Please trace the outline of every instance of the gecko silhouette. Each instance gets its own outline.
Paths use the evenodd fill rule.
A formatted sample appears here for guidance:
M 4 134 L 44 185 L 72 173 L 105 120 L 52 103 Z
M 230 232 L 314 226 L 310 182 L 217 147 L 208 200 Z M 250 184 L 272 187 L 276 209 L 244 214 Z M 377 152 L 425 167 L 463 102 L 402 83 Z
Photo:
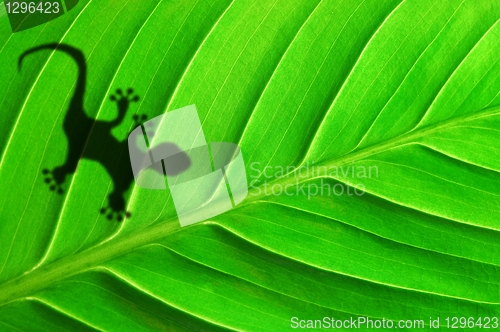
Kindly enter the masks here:
M 18 63 L 20 71 L 24 59 L 29 55 L 42 50 L 56 50 L 67 54 L 75 61 L 78 67 L 78 75 L 75 89 L 64 118 L 63 129 L 68 141 L 68 151 L 65 162 L 61 165 L 50 169 L 46 169 L 42 171 L 45 183 L 49 185 L 50 190 L 60 194 L 64 192 L 62 186 L 68 176 L 75 173 L 78 163 L 82 159 L 88 159 L 100 163 L 105 169 L 113 181 L 113 191 L 108 194 L 108 205 L 100 209 L 100 213 L 106 215 L 109 220 L 115 219 L 119 221 L 131 216 L 131 212 L 125 211 L 126 205 L 125 193 L 130 187 L 134 180 L 128 153 L 129 148 L 136 151 L 129 151 L 135 155 L 148 154 L 148 151 L 140 151 L 137 146 L 128 146 L 128 138 L 120 141 L 111 134 L 112 129 L 120 125 L 123 121 L 131 103 L 139 101 L 139 97 L 135 95 L 132 88 L 128 88 L 125 93 L 121 89 L 117 89 L 115 94 L 110 97 L 111 101 L 116 103 L 118 111 L 117 117 L 110 121 L 104 121 L 89 117 L 86 113 L 84 107 L 84 98 L 87 81 L 87 68 L 85 58 L 81 50 L 66 44 L 51 43 L 38 46 L 25 51 L 20 57 Z M 176 153 L 180 156 L 181 163 L 177 163 L 174 173 L 182 172 L 190 166 L 189 158 L 173 143 L 164 143 L 157 147 L 163 150 L 167 149 Z M 146 120 L 147 116 L 135 114 L 133 118 L 136 127 Z M 139 138 L 137 134 L 132 133 L 131 141 L 136 142 Z M 163 171 L 161 167 L 154 167 L 159 172 Z

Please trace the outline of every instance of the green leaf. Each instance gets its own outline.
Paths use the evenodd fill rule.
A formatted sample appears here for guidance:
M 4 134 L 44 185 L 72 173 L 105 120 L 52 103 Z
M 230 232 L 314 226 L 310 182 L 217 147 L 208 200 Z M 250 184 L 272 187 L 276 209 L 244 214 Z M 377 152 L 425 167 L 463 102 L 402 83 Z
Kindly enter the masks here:
M 491 0 L 363 0 L 265 1 L 261 0 L 161 1 L 82 0 L 72 11 L 46 24 L 13 35 L 6 15 L 0 15 L 0 158 L 0 325 L 2 330 L 218 330 L 273 331 L 290 329 L 293 317 L 309 319 L 365 317 L 390 320 L 425 320 L 440 318 L 441 327 L 446 327 L 446 317 L 499 317 L 500 313 L 500 2 Z M 131 105 L 123 122 L 111 132 L 113 138 L 123 143 L 134 126 L 133 115 L 146 113 L 149 118 L 195 103 L 208 141 L 239 143 L 244 157 L 250 189 L 247 198 L 234 209 L 200 223 L 180 228 L 170 193 L 132 186 L 126 193 L 127 208 L 133 215 L 123 222 L 108 220 L 99 212 L 113 190 L 113 175 L 130 162 L 125 144 L 114 150 L 108 133 L 89 134 L 86 147 L 111 156 L 116 170 L 109 173 L 97 160 L 81 159 L 75 173 L 65 179 L 62 196 L 48 190 L 42 170 L 63 164 L 70 147 L 62 126 L 75 91 L 78 67 L 64 52 L 43 50 L 27 57 L 18 72 L 18 59 L 27 49 L 52 42 L 74 46 L 85 54 L 88 71 L 84 101 L 86 115 L 99 121 L 112 121 L 118 114 L 109 96 L 119 88 L 133 87 L 141 101 Z

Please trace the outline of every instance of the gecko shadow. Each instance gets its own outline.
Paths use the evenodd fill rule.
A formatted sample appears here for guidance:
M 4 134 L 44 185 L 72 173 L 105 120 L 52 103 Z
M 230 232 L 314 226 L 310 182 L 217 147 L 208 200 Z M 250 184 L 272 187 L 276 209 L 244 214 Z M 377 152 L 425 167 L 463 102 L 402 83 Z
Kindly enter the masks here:
M 128 139 L 119 141 L 110 132 L 122 123 L 131 104 L 138 101 L 139 97 L 135 95 L 133 89 L 129 87 L 125 92 L 119 88 L 109 99 L 117 105 L 118 116 L 112 121 L 104 121 L 89 117 L 86 113 L 84 107 L 84 98 L 87 81 L 87 67 L 84 55 L 81 51 L 71 46 L 64 44 L 51 43 L 38 46 L 26 51 L 20 56 L 18 64 L 20 71 L 24 59 L 31 54 L 43 50 L 54 50 L 62 52 L 70 56 L 76 63 L 78 67 L 78 73 L 76 85 L 63 121 L 63 129 L 68 142 L 68 152 L 64 163 L 51 169 L 43 169 L 44 180 L 50 190 L 59 194 L 64 192 L 62 185 L 67 180 L 68 176 L 75 173 L 79 160 L 84 159 L 96 161 L 103 167 L 111 178 L 113 183 L 113 191 L 108 194 L 108 205 L 100 209 L 100 213 L 106 215 L 109 220 L 115 219 L 121 221 L 126 217 L 130 217 L 131 213 L 126 210 L 125 192 L 132 186 L 134 179 L 129 157 L 129 152 L 135 156 L 142 155 L 146 158 L 149 153 L 155 150 L 140 151 L 138 147 L 128 143 Z M 170 175 L 175 175 L 189 168 L 191 161 L 174 143 L 164 143 L 156 147 L 163 150 L 167 149 L 179 156 L 174 168 L 164 168 L 163 173 Z M 147 116 L 135 114 L 133 118 L 136 127 L 141 125 L 146 120 Z M 133 143 L 145 138 L 132 131 L 129 138 Z M 161 172 L 162 168 L 151 168 Z

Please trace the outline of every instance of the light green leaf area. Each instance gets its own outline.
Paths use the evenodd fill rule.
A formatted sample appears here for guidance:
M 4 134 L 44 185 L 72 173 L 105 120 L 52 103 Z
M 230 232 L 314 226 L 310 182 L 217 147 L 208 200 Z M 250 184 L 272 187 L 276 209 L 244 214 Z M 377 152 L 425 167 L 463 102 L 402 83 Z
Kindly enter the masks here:
M 411 320 L 441 317 L 442 328 L 446 317 L 500 317 L 500 2 L 493 0 L 278 0 L 138 1 L 116 0 L 81 0 L 78 6 L 58 19 L 13 35 L 6 14 L 0 20 L 0 330 L 26 331 L 83 330 L 135 331 L 146 330 L 215 330 L 274 331 L 290 329 L 292 316 L 301 319 L 368 317 L 372 319 Z M 88 75 L 84 100 L 87 117 L 112 121 L 118 114 L 109 96 L 119 88 L 133 87 L 141 101 L 132 105 L 122 124 L 111 133 L 122 141 L 134 127 L 133 114 L 146 114 L 150 118 L 195 103 L 208 141 L 240 144 L 250 186 L 248 197 L 236 208 L 198 224 L 181 228 L 169 192 L 131 187 L 126 196 L 131 217 L 120 223 L 99 214 L 113 188 L 112 178 L 98 162 L 81 159 L 74 174 L 65 179 L 62 196 L 48 190 L 41 170 L 63 164 L 69 147 L 62 124 L 75 88 L 78 68 L 72 59 L 62 52 L 44 51 L 28 56 L 18 72 L 18 57 L 27 49 L 50 42 L 63 43 L 81 49 L 87 59 Z M 107 141 L 102 141 L 102 152 L 116 155 L 117 166 L 129 163 L 128 151 L 111 151 Z M 303 166 L 283 176 L 278 170 Z

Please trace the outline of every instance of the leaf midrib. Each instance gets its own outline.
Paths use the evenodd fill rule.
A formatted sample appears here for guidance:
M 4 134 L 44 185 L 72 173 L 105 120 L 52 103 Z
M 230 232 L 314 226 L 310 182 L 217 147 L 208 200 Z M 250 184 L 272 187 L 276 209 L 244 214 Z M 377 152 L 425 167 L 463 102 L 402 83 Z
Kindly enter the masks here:
M 127 236 L 106 242 L 73 255 L 65 257 L 47 265 L 42 266 L 6 282 L 0 285 L 0 306 L 29 295 L 61 280 L 97 266 L 102 263 L 138 248 L 152 243 L 164 237 L 182 230 L 176 223 L 176 218 L 172 218 L 145 228 Z M 500 107 L 492 107 L 471 115 L 467 114 L 409 132 L 400 136 L 345 155 L 330 161 L 316 164 L 319 170 L 323 170 L 322 166 L 330 167 L 335 166 L 341 166 L 391 149 L 412 142 L 421 137 L 454 127 L 459 124 L 481 118 L 500 114 Z M 267 183 L 286 185 L 294 182 L 299 174 L 296 170 Z M 265 195 L 253 195 L 249 192 L 249 196 L 244 203 L 234 209 L 238 209 L 262 198 Z M 298 177 L 303 181 L 311 179 L 311 172 L 307 169 L 306 175 Z M 315 177 L 327 175 L 322 171 L 316 170 Z M 262 185 L 254 189 L 260 189 Z
M 44 288 L 47 286 L 65 278 L 85 271 L 113 258 L 124 254 L 132 250 L 148 244 L 175 232 L 182 230 L 174 222 L 174 218 L 160 223 L 144 229 L 129 236 L 114 241 L 110 241 L 98 246 L 90 248 L 79 253 L 65 257 L 61 259 L 10 280 L 0 286 L 0 306 L 19 298 L 26 296 Z
M 314 170 L 315 178 L 327 176 L 325 169 L 336 166 L 339 167 L 355 161 L 361 160 L 379 153 L 387 151 L 396 147 L 416 142 L 417 139 L 445 130 L 455 127 L 459 124 L 475 120 L 484 117 L 492 116 L 500 113 L 500 107 L 496 106 L 475 113 L 472 115 L 467 114 L 448 120 L 437 123 L 433 125 L 422 127 L 391 139 L 364 148 L 359 150 L 354 150 L 344 155 L 329 161 L 310 164 L 318 167 Z M 262 186 L 276 184 L 285 185 L 295 183 L 294 180 L 298 178 L 304 181 L 312 179 L 311 173 L 308 168 L 304 176 L 300 176 L 300 169 L 305 163 L 304 161 L 299 167 L 277 179 L 260 184 L 256 189 L 262 189 Z M 262 198 L 266 194 L 254 195 L 252 199 L 247 199 L 245 204 Z

